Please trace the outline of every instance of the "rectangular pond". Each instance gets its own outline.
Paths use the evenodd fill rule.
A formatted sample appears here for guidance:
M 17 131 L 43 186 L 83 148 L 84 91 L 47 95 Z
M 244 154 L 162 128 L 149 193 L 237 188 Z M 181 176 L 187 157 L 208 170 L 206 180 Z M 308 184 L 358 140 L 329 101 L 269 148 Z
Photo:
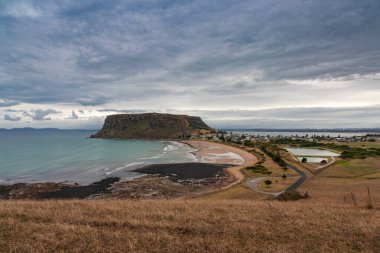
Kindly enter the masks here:
M 341 154 L 327 150 L 314 148 L 285 148 L 286 150 L 296 156 L 306 156 L 325 157 L 338 156 Z

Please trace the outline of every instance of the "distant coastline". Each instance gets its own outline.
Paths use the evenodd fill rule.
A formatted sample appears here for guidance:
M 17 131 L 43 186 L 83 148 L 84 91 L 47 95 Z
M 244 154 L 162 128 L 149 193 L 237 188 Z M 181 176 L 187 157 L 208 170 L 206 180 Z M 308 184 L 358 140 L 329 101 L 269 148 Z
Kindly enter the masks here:
M 70 129 L 52 128 L 34 128 L 27 127 L 23 128 L 0 128 L 0 131 L 90 131 L 95 132 L 99 130 L 97 129 Z
M 294 128 L 281 128 L 277 129 L 273 128 L 218 128 L 218 130 L 226 132 L 232 131 L 236 131 L 243 132 L 241 131 L 254 132 L 333 132 L 337 133 L 341 132 L 358 133 L 380 133 L 380 128 L 325 128 L 321 129 L 315 128 L 298 128 L 300 129 Z M 0 128 L 0 131 L 91 131 L 95 132 L 100 129 L 73 129 L 51 128 L 34 128 L 26 127 L 24 128 Z

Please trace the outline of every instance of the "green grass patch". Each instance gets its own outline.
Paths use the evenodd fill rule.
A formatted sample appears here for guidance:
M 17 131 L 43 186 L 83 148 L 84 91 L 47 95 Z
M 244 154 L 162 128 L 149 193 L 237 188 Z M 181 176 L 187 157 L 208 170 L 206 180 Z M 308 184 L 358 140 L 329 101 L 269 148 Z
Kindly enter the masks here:
M 259 165 L 250 166 L 245 168 L 247 171 L 259 174 L 269 175 L 273 173 L 272 172 L 268 170 L 265 166 L 259 164 Z
M 380 169 L 376 167 L 376 163 L 374 162 L 373 158 L 368 158 L 370 159 L 365 159 L 343 160 L 337 161 L 335 165 L 331 170 L 332 170 L 336 171 L 334 172 L 329 173 L 331 177 L 363 177 L 363 176 L 372 174 L 380 171 Z

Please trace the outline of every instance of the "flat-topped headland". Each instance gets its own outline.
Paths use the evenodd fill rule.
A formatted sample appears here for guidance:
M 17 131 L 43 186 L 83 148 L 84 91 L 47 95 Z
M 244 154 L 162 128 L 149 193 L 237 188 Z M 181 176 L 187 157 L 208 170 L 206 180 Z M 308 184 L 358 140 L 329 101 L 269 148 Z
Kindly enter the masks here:
M 195 116 L 152 113 L 143 113 L 141 114 L 122 114 L 110 115 L 106 117 L 105 122 L 102 129 L 90 137 L 94 138 L 115 139 L 186 139 L 193 135 L 201 133 L 207 133 L 215 131 L 214 129 L 210 127 L 199 117 Z

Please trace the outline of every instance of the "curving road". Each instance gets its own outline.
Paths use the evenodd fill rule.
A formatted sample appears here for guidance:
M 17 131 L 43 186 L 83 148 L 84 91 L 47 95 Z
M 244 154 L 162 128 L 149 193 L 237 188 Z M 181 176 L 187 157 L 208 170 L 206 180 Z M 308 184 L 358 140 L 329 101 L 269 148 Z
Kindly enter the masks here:
M 304 183 L 304 182 L 307 178 L 307 175 L 301 170 L 289 164 L 287 164 L 287 166 L 288 168 L 293 170 L 297 172 L 300 176 L 300 178 L 298 180 L 285 190 L 285 192 L 290 192 L 295 190 Z
M 253 179 L 246 182 L 246 185 L 253 190 L 257 192 L 262 193 L 268 194 L 276 196 L 280 195 L 285 192 L 290 192 L 295 190 L 304 183 L 307 178 L 307 175 L 301 170 L 291 165 L 287 164 L 287 167 L 297 172 L 299 175 L 300 176 L 296 182 L 295 182 L 285 190 L 278 192 L 269 192 L 263 191 L 258 189 L 258 184 L 261 178 L 281 178 L 279 177 L 265 177 L 265 176 Z
M 273 177 L 261 176 L 263 177 L 259 177 L 252 180 L 247 181 L 246 184 L 251 190 L 261 193 L 268 194 L 272 195 L 277 196 L 283 193 L 285 191 L 274 192 L 270 192 L 259 190 L 258 187 L 259 183 L 261 179 L 266 178 L 278 179 L 281 177 Z

